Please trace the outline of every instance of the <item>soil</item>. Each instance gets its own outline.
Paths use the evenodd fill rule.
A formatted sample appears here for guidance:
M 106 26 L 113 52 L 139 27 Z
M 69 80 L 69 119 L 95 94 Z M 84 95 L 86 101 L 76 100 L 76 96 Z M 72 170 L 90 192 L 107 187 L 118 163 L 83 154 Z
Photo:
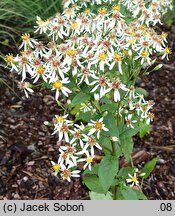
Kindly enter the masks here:
M 8 88 L 4 86 L 0 90 L 0 199 L 33 199 L 49 199 L 68 200 L 89 199 L 87 188 L 81 183 L 81 179 L 75 179 L 70 183 L 64 182 L 59 179 L 52 175 L 50 160 L 57 161 L 58 155 L 58 150 L 60 143 L 57 142 L 57 137 L 51 135 L 53 128 L 47 127 L 42 123 L 45 121 L 50 121 L 54 115 L 59 114 L 60 111 L 54 100 L 54 96 L 50 94 L 50 91 L 44 91 L 36 93 L 28 99 L 25 98 L 24 94 L 15 89 L 16 94 Z M 154 157 L 160 156 L 154 171 L 148 179 L 143 183 L 143 190 L 149 200 L 156 199 L 171 199 L 175 199 L 175 67 L 174 54 L 172 54 L 169 61 L 164 61 L 164 65 L 162 69 L 147 76 L 141 77 L 138 85 L 145 88 L 149 93 L 148 98 L 155 101 L 154 110 L 155 117 L 150 134 L 145 136 L 142 140 L 138 137 L 134 137 L 135 145 L 133 156 L 134 165 L 141 167 L 145 162 Z M 170 45 L 172 49 L 175 44 L 175 26 L 174 26 L 169 37 Z M 6 78 L 10 75 L 3 76 Z

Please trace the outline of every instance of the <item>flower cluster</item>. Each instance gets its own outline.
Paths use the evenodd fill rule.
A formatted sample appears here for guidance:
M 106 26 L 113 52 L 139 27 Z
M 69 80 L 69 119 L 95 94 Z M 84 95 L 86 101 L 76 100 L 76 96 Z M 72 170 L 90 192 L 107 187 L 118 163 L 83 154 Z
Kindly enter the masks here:
M 80 170 L 76 170 L 78 165 L 83 162 L 83 169 L 87 168 L 91 169 L 91 165 L 94 161 L 96 149 L 102 150 L 102 146 L 99 139 L 101 135 L 112 138 L 104 119 L 107 113 L 110 112 L 114 115 L 114 119 L 128 128 L 133 129 L 142 122 L 148 124 L 152 121 L 154 116 L 150 111 L 154 103 L 153 101 L 146 101 L 143 94 L 134 87 L 137 78 L 142 68 L 148 70 L 153 63 L 152 58 L 153 54 L 158 54 L 167 59 L 172 50 L 167 45 L 166 33 L 157 34 L 152 26 L 160 22 L 161 14 L 166 13 L 167 9 L 171 7 L 171 1 L 149 1 L 147 5 L 143 0 L 120 0 L 118 5 L 113 4 L 114 0 L 86 0 L 82 1 L 76 0 L 69 0 L 65 2 L 65 11 L 61 14 L 57 14 L 45 21 L 38 17 L 36 23 L 35 32 L 47 34 L 51 41 L 47 45 L 42 42 L 32 38 L 27 34 L 22 34 L 22 43 L 20 47 L 20 53 L 15 57 L 11 54 L 7 55 L 5 58 L 12 71 L 14 71 L 21 76 L 21 80 L 18 85 L 20 89 L 24 91 L 27 97 L 34 92 L 35 83 L 40 83 L 36 86 L 45 86 L 54 93 L 56 101 L 60 103 L 60 99 L 64 99 L 65 105 L 64 115 L 56 115 L 54 119 L 54 130 L 53 134 L 57 134 L 60 142 L 64 140 L 66 144 L 60 146 L 58 162 L 56 163 L 52 161 L 53 169 L 56 176 L 59 172 L 62 178 L 70 181 L 71 177 L 79 177 Z M 90 8 L 94 5 L 99 5 L 99 10 L 95 12 Z M 133 177 L 132 181 L 137 183 L 136 177 Z M 71 103 L 65 104 L 68 97 Z M 121 142 L 119 138 L 115 136 L 117 142 Z M 126 13 L 131 13 L 129 20 Z M 108 3 L 108 8 L 102 5 Z M 78 93 L 80 98 L 75 98 Z M 75 119 L 69 114 L 75 115 Z M 83 90 L 85 94 L 80 94 Z
M 71 173 L 70 169 L 77 167 L 77 164 L 81 162 L 85 162 L 84 169 L 88 166 L 89 169 L 91 169 L 91 165 L 94 161 L 95 153 L 94 155 L 95 149 L 103 150 L 102 149 L 102 148 L 98 142 L 98 141 L 100 137 L 100 132 L 103 131 L 108 131 L 108 130 L 103 122 L 103 117 L 100 119 L 95 121 L 91 120 L 91 122 L 85 127 L 82 122 L 81 125 L 73 124 L 73 122 L 69 120 L 67 120 L 68 115 L 62 116 L 60 116 L 56 115 L 54 119 L 54 130 L 53 134 L 58 133 L 59 141 L 65 140 L 66 141 L 66 145 L 62 146 L 60 146 L 59 150 L 60 154 L 58 160 L 58 162 L 56 163 L 52 161 L 53 169 L 56 176 L 58 172 L 61 171 L 61 177 L 63 174 L 65 169 L 70 171 L 68 176 L 63 178 L 69 180 L 70 182 Z M 76 176 L 72 175 L 72 177 L 77 177 L 78 170 L 72 172 L 72 173 L 76 172 Z

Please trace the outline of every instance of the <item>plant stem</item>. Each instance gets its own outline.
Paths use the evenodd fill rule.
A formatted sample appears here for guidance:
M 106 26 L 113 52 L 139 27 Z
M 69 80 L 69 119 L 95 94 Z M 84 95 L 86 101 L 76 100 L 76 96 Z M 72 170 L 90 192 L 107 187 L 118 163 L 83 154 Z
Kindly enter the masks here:
M 116 194 L 117 190 L 116 185 L 111 187 L 113 196 L 113 200 L 117 199 L 116 198 Z M 115 156 L 116 156 L 116 148 L 115 143 L 113 140 L 111 144 L 112 146 L 112 155 Z

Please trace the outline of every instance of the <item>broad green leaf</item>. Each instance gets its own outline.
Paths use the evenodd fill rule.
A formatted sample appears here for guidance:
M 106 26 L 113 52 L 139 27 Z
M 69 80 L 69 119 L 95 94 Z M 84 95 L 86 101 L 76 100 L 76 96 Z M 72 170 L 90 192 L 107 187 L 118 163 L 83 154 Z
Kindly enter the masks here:
M 118 173 L 118 176 L 120 176 L 124 178 L 128 178 L 128 174 L 133 174 L 135 168 L 129 167 L 124 167 L 120 169 Z
M 114 117 L 111 113 L 108 113 L 108 114 L 104 119 L 105 126 L 110 130 L 107 132 L 106 133 L 111 136 L 115 136 L 118 137 L 119 135 L 119 133 L 116 120 Z
M 138 190 L 135 190 L 135 194 L 136 193 L 139 200 L 147 200 L 147 198 L 144 193 Z
M 115 104 L 113 103 L 109 104 L 106 104 L 101 106 L 101 110 L 103 111 L 107 111 L 112 113 L 116 111 L 117 107 L 115 102 Z
M 90 99 L 90 95 L 86 93 L 81 92 L 77 94 L 72 100 L 72 101 L 71 105 L 74 106 L 78 104 L 83 103 L 89 100 Z
M 104 153 L 107 154 L 111 154 L 112 150 L 112 147 L 110 138 L 106 137 L 102 135 L 100 137 L 99 143 L 102 145 Z
M 112 200 L 112 197 L 110 192 L 108 191 L 106 195 L 104 194 L 98 193 L 91 191 L 90 193 L 89 191 L 90 199 L 93 200 Z
M 83 183 L 87 186 L 89 190 L 99 193 L 104 193 L 104 190 L 100 182 L 98 177 L 96 176 L 88 176 L 84 178 Z
M 114 156 L 108 155 L 106 155 L 102 160 L 100 164 L 99 165 L 98 176 L 99 174 L 99 180 L 103 188 L 105 193 L 106 193 L 112 184 L 115 176 L 117 175 L 119 165 L 118 158 Z
M 150 132 L 150 124 L 146 124 L 146 122 L 141 122 L 139 123 L 140 129 L 140 138 L 143 138 L 146 134 Z
M 123 136 L 121 137 L 120 138 L 120 143 L 122 150 L 123 153 L 125 157 L 128 162 L 130 161 L 131 154 L 133 150 L 133 141 L 131 137 L 129 136 Z
M 135 192 L 136 191 L 131 188 L 127 186 L 125 188 L 121 190 L 121 194 L 122 194 L 125 200 L 138 200 L 137 193 Z
M 137 126 L 134 128 L 130 128 L 125 125 L 123 125 L 119 127 L 119 138 L 122 151 L 127 161 L 130 161 L 130 157 L 133 149 L 133 143 L 132 136 L 133 136 L 138 133 L 139 129 L 139 127 Z
M 119 136 L 130 136 L 131 137 L 135 135 L 139 132 L 140 128 L 137 126 L 136 126 L 133 128 L 128 127 L 125 125 L 123 125 L 118 128 L 119 130 Z
M 157 157 L 147 162 L 143 168 L 141 169 L 141 173 L 145 173 L 144 177 L 143 175 L 143 179 L 144 179 L 148 178 L 151 173 L 154 169 L 159 158 Z
M 98 174 L 99 164 L 96 164 L 92 166 L 90 171 L 89 169 L 88 169 L 83 172 L 83 175 L 89 174 L 90 175 Z
M 71 114 L 74 115 L 78 113 L 80 109 L 81 105 L 79 104 L 77 105 L 71 110 Z
M 82 120 L 84 122 L 89 122 L 89 120 L 90 120 L 92 116 L 90 111 L 83 113 L 85 112 L 80 111 L 76 116 L 76 120 Z
M 148 96 L 148 93 L 145 89 L 141 88 L 136 88 L 135 90 L 135 94 L 136 93 L 146 96 L 144 97 Z

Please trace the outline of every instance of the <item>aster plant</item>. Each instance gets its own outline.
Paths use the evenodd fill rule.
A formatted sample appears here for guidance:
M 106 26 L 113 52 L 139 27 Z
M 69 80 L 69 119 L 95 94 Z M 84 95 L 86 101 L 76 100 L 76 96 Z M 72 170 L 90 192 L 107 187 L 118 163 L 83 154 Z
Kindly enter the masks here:
M 21 78 L 18 87 L 24 91 L 27 97 L 35 91 L 35 83 L 43 88 L 50 89 L 58 105 L 62 108 L 62 112 L 55 116 L 53 123 L 46 122 L 53 127 L 53 134 L 58 134 L 58 140 L 62 143 L 58 150 L 59 156 L 57 161 L 51 161 L 54 175 L 70 182 L 73 178 L 79 178 L 81 173 L 82 181 L 90 191 L 90 197 L 94 199 L 100 195 L 101 199 L 147 199 L 142 192 L 142 181 L 149 176 L 155 165 L 157 158 L 152 159 L 140 170 L 134 167 L 131 156 L 133 151 L 133 136 L 139 133 L 142 138 L 150 129 L 150 124 L 154 116 L 152 109 L 154 102 L 145 99 L 146 93 L 144 89 L 136 87 L 136 82 L 139 76 L 159 69 L 161 65 L 155 65 L 155 58 L 157 54 L 167 59 L 172 50 L 167 46 L 167 34 L 163 32 L 159 34 L 155 32 L 154 25 L 161 24 L 161 18 L 171 7 L 171 1 L 121 0 L 117 1 L 111 0 L 66 0 L 63 14 L 59 13 L 45 21 L 37 17 L 35 32 L 48 35 L 49 43 L 47 44 L 32 38 L 27 34 L 22 35 L 22 43 L 20 47 L 20 54 L 16 56 L 9 54 L 5 58 L 12 71 L 17 73 Z M 122 156 L 126 159 L 127 167 L 121 167 L 119 161 Z

